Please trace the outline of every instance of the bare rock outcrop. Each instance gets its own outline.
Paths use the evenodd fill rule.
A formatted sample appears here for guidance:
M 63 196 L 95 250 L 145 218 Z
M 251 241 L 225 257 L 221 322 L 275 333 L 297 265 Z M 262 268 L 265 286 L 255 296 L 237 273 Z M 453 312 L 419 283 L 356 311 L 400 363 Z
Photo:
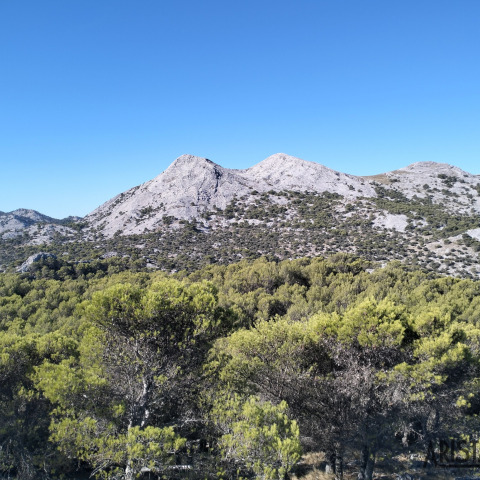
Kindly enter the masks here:
M 440 204 L 453 213 L 462 214 L 480 213 L 480 176 L 469 173 L 449 164 L 428 161 L 414 163 L 403 168 L 383 174 L 363 178 L 367 180 L 379 182 L 386 188 L 399 192 L 408 199 L 419 198 L 429 198 L 433 203 Z
M 279 153 L 269 157 L 256 165 L 241 172 L 250 180 L 262 186 L 262 190 L 284 191 L 284 190 L 337 193 L 347 198 L 356 198 L 361 196 L 372 197 L 376 195 L 371 185 L 362 178 L 335 171 L 317 163 L 303 160 L 283 153 Z
M 21 232 L 25 229 L 37 223 L 49 223 L 55 220 L 34 210 L 26 209 L 18 209 L 10 212 L 0 212 L 0 236 L 9 233 L 14 235 L 18 232 Z
M 295 191 L 326 192 L 337 193 L 347 198 L 371 197 L 376 195 L 373 187 L 362 178 L 337 172 L 317 163 L 307 161 L 284 154 L 275 154 L 251 168 L 241 170 L 227 169 L 207 159 L 189 155 L 183 155 L 175 160 L 165 171 L 152 180 L 119 195 L 110 200 L 88 215 L 85 219 L 95 229 L 109 238 L 118 232 L 124 234 L 139 234 L 157 229 L 162 226 L 164 217 L 173 217 L 179 219 L 199 219 L 204 212 L 217 208 L 223 209 L 233 200 L 250 194 L 254 191 L 262 192 L 291 190 Z
M 44 252 L 39 252 L 28 257 L 26 261 L 22 265 L 17 268 L 17 272 L 21 273 L 25 273 L 30 271 L 35 263 L 46 260 L 50 259 L 55 260 L 57 259 L 56 255 Z
M 115 197 L 99 207 L 84 219 L 91 227 L 91 232 L 99 232 L 108 237 L 118 234 L 140 234 L 161 229 L 167 219 L 200 220 L 205 213 L 221 209 L 241 198 L 247 203 L 256 202 L 253 193 L 292 191 L 320 193 L 327 192 L 339 194 L 344 198 L 346 203 L 362 198 L 373 199 L 381 187 L 392 192 L 397 191 L 406 199 L 422 198 L 441 205 L 454 213 L 480 213 L 480 176 L 470 174 L 450 165 L 431 162 L 419 162 L 398 170 L 368 177 L 359 177 L 338 172 L 317 163 L 303 160 L 283 153 L 278 153 L 247 169 L 239 170 L 225 168 L 207 159 L 190 155 L 183 155 L 175 160 L 166 170 L 155 178 Z M 407 220 L 403 217 L 386 217 L 384 212 L 380 212 L 375 224 L 404 232 Z
M 143 184 L 117 196 L 102 205 L 87 216 L 85 220 L 100 230 L 107 236 L 111 236 L 118 231 L 130 234 L 141 233 L 154 230 L 162 225 L 164 217 L 172 217 L 184 219 L 192 219 L 199 218 L 202 212 L 213 207 L 224 208 L 234 196 L 241 196 L 253 190 L 253 185 L 236 171 L 224 168 L 207 159 L 188 155 L 182 155 L 162 173 L 155 178 Z

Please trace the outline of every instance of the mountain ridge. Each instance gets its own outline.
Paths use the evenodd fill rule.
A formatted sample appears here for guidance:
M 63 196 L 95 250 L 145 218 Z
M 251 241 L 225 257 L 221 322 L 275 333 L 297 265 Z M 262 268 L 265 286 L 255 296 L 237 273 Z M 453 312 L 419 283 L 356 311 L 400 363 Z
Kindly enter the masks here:
M 347 197 L 375 196 L 375 191 L 360 178 L 332 170 L 320 164 L 281 153 L 271 156 L 251 167 L 244 169 L 232 169 L 226 168 L 208 159 L 187 154 L 180 156 L 163 172 L 151 180 L 109 200 L 89 214 L 85 218 L 95 228 L 103 230 L 108 237 L 119 231 L 129 234 L 140 233 L 145 230 L 154 230 L 160 226 L 162 218 L 171 216 L 181 219 L 199 219 L 206 210 L 213 208 L 224 209 L 233 199 L 249 194 L 253 191 L 266 192 L 270 190 L 278 191 L 291 190 L 297 191 L 310 190 L 320 192 L 327 191 L 341 194 Z M 150 208 L 156 211 L 157 215 L 142 219 L 141 208 Z M 125 217 L 125 212 L 129 212 L 129 216 Z
M 186 154 L 179 157 L 165 170 L 150 180 L 117 195 L 101 205 L 82 219 L 57 220 L 26 210 L 14 211 L 28 215 L 22 220 L 12 212 L 0 214 L 0 264 L 19 262 L 38 251 L 36 247 L 42 245 L 42 251 L 83 261 L 95 258 L 125 257 L 143 259 L 150 268 L 174 269 L 209 263 L 225 263 L 261 255 L 281 259 L 330 254 L 336 252 L 353 253 L 381 263 L 396 259 L 442 273 L 480 278 L 480 176 L 471 174 L 451 165 L 432 162 L 416 162 L 400 169 L 371 176 L 355 176 L 279 152 L 246 169 L 229 169 L 206 158 Z
M 480 181 L 480 177 L 470 174 L 450 165 L 432 162 L 417 162 L 397 170 L 373 176 L 357 176 L 338 172 L 323 165 L 282 153 L 277 153 L 246 169 L 232 169 L 226 168 L 206 158 L 186 154 L 179 157 L 164 171 L 153 179 L 129 190 L 107 201 L 84 218 L 94 228 L 110 237 L 119 232 L 123 234 L 136 234 L 161 228 L 164 216 L 182 220 L 198 220 L 207 212 L 217 208 L 224 209 L 233 200 L 257 191 L 263 193 L 270 191 L 309 191 L 319 193 L 326 192 L 342 195 L 345 199 L 374 198 L 378 196 L 376 183 L 385 184 L 392 190 L 403 192 L 407 198 L 426 198 L 430 193 L 424 187 L 426 180 L 437 190 L 432 197 L 433 202 L 444 203 L 452 212 L 465 213 L 469 207 L 480 213 L 480 199 L 476 199 L 471 205 L 460 203 L 443 191 L 442 179 L 451 182 L 452 175 L 473 192 Z M 462 192 L 459 187 L 451 191 L 456 195 Z M 427 173 L 431 178 L 425 180 Z

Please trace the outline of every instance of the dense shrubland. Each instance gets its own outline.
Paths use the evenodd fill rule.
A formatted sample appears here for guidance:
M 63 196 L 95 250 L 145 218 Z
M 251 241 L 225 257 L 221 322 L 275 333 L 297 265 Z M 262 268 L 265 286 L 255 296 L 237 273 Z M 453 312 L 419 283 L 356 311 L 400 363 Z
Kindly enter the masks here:
M 173 274 L 130 270 L 119 259 L 75 266 L 52 262 L 29 273 L 0 275 L 0 478 L 35 479 L 96 477 L 114 479 L 153 478 L 242 478 L 283 479 L 298 467 L 302 453 L 323 451 L 326 463 L 338 478 L 353 470 L 365 479 L 371 479 L 376 466 L 407 452 L 424 455 L 433 439 L 465 436 L 479 431 L 480 283 L 423 273 L 394 262 L 376 270 L 369 262 L 342 253 L 333 257 L 270 262 L 263 258 Z
M 7 270 L 19 265 L 30 255 L 42 250 L 56 254 L 59 262 L 71 269 L 80 263 L 89 268 L 90 263 L 112 257 L 110 270 L 130 268 L 140 270 L 148 266 L 166 271 L 199 269 L 210 264 L 228 264 L 244 259 L 252 260 L 263 256 L 276 261 L 329 254 L 336 252 L 353 253 L 371 261 L 384 262 L 398 260 L 429 271 L 440 272 L 466 278 L 479 278 L 478 260 L 480 243 L 465 232 L 480 227 L 478 216 L 466 206 L 464 214 L 455 214 L 434 200 L 427 190 L 427 197 L 407 199 L 401 192 L 376 184 L 376 198 L 346 199 L 337 194 L 287 191 L 258 193 L 232 200 L 223 210 L 219 208 L 203 212 L 200 218 L 188 220 L 164 216 L 158 231 L 126 236 L 118 234 L 106 239 L 100 231 L 91 230 L 84 224 L 75 224 L 78 234 L 67 239 L 59 236 L 47 245 L 40 246 L 27 235 L 8 239 L 0 238 L 0 270 Z M 396 228 L 384 228 L 375 222 L 388 214 L 401 216 L 406 225 Z M 147 207 L 140 212 L 141 218 L 151 213 Z

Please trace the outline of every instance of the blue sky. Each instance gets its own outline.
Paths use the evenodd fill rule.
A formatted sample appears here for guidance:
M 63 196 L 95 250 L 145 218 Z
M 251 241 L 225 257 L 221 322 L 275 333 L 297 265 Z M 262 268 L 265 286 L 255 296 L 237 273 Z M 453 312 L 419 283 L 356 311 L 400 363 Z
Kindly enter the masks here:
M 228 168 L 246 168 L 280 151 L 351 174 L 368 175 L 395 169 L 417 161 L 446 162 L 480 175 L 480 0 L 298 0 L 294 1 L 138 0 L 4 0 L 0 4 L 0 211 L 8 211 L 21 207 L 32 208 L 52 216 L 84 215 L 112 196 L 158 175 L 178 156 L 186 152 L 206 157 Z

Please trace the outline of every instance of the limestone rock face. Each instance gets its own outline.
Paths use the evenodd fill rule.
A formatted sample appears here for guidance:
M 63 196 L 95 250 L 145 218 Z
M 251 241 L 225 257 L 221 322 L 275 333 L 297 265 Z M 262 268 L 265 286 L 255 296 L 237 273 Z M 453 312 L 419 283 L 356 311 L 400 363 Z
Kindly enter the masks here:
M 27 258 L 27 259 L 21 266 L 17 268 L 17 272 L 24 273 L 28 272 L 31 268 L 34 263 L 51 258 L 51 259 L 56 260 L 56 255 L 44 252 L 41 252 L 34 254 Z
M 27 209 L 18 209 L 11 212 L 0 212 L 0 239 L 9 240 L 20 236 L 25 235 L 27 239 L 26 243 L 33 245 L 47 244 L 52 242 L 57 235 L 66 236 L 72 236 L 76 232 L 63 224 L 67 220 L 72 222 L 79 221 L 81 217 L 69 217 L 63 220 L 58 220 L 40 213 L 38 211 Z
M 448 164 L 428 161 L 414 163 L 403 168 L 372 177 L 363 177 L 369 180 L 376 180 L 384 184 L 383 186 L 401 193 L 408 199 L 417 198 L 430 198 L 433 203 L 440 204 L 453 213 L 465 214 L 480 213 L 480 176 L 471 174 Z
M 254 166 L 243 171 L 243 174 L 254 182 L 262 185 L 263 189 L 278 191 L 287 190 L 301 191 L 337 193 L 348 198 L 354 198 L 362 196 L 371 197 L 376 195 L 374 190 L 370 184 L 361 178 L 335 171 L 317 163 L 304 160 L 280 153 L 271 156 Z
M 0 236 L 8 232 L 10 233 L 21 232 L 26 228 L 36 223 L 41 222 L 50 223 L 53 219 L 34 210 L 24 209 L 18 209 L 11 212 L 3 213 L 5 212 L 0 212 Z
M 346 203 L 359 199 L 376 197 L 379 186 L 390 192 L 396 192 L 406 199 L 428 199 L 455 214 L 480 214 L 480 176 L 471 174 L 451 165 L 432 162 L 418 162 L 401 169 L 372 176 L 359 177 L 335 171 L 318 163 L 304 160 L 279 152 L 251 167 L 243 170 L 225 168 L 207 159 L 191 155 L 181 155 L 163 172 L 153 179 L 118 195 L 97 208 L 83 219 L 88 226 L 86 239 L 93 238 L 92 233 L 98 232 L 108 238 L 116 234 L 130 235 L 156 231 L 172 220 L 200 220 L 205 214 L 225 207 L 240 198 L 247 204 L 255 202 L 255 193 L 290 191 L 318 193 L 327 192 L 339 194 L 344 198 Z M 19 209 L 8 213 L 0 212 L 0 238 L 8 240 L 26 234 L 30 245 L 48 243 L 57 235 L 74 237 L 75 232 L 66 225 L 68 220 L 75 222 L 81 219 L 74 217 L 58 221 L 33 210 Z M 402 231 L 406 228 L 406 220 L 401 216 L 389 216 L 380 210 L 374 219 L 375 225 Z
M 450 165 L 431 162 L 419 162 L 398 170 L 368 177 L 359 177 L 338 172 L 317 163 L 303 160 L 283 153 L 278 153 L 245 170 L 227 169 L 207 159 L 190 155 L 183 155 L 175 160 L 166 170 L 155 178 L 115 197 L 99 207 L 85 218 L 91 229 L 108 237 L 118 234 L 139 234 L 159 230 L 169 218 L 191 220 L 200 220 L 205 213 L 224 208 L 241 197 L 247 203 L 255 201 L 253 192 L 306 191 L 316 193 L 329 192 L 341 195 L 347 202 L 361 198 L 372 198 L 377 196 L 378 186 L 401 193 L 407 199 L 428 197 L 434 203 L 440 204 L 454 213 L 480 213 L 480 176 L 470 174 Z M 406 225 L 404 218 L 385 217 L 385 212 L 379 212 L 378 225 L 403 231 Z
M 207 159 L 189 155 L 183 155 L 175 160 L 165 171 L 152 180 L 119 195 L 110 200 L 88 215 L 85 220 L 106 236 L 111 236 L 118 232 L 125 234 L 137 234 L 155 230 L 161 227 L 164 217 L 174 217 L 180 219 L 199 219 L 202 213 L 217 207 L 223 209 L 233 200 L 249 194 L 255 190 L 259 192 L 292 190 L 296 191 L 325 192 L 337 193 L 348 198 L 364 196 L 371 197 L 376 195 L 370 183 L 362 178 L 337 172 L 317 163 L 307 161 L 284 154 L 277 154 L 269 157 L 253 167 L 243 170 L 227 169 Z
M 87 216 L 86 220 L 99 229 L 107 236 L 111 236 L 118 231 L 129 234 L 141 233 L 159 228 L 163 223 L 163 217 L 171 216 L 182 219 L 194 219 L 199 218 L 202 212 L 212 207 L 224 208 L 235 196 L 241 196 L 253 190 L 253 186 L 237 171 L 224 168 L 207 159 L 188 155 L 182 155 L 162 173 L 155 178 L 143 184 L 115 197 L 104 204 Z
M 174 208 L 180 209 L 177 213 L 181 213 L 182 207 L 186 211 L 188 216 L 196 217 L 200 208 L 213 205 L 223 209 L 229 203 L 234 196 L 241 196 L 253 189 L 253 184 L 241 174 L 242 172 L 224 168 L 207 159 L 187 155 L 183 155 L 176 160 L 165 172 L 157 177 L 149 188 L 158 192 L 161 188 L 164 193 L 165 199 L 174 203 Z

